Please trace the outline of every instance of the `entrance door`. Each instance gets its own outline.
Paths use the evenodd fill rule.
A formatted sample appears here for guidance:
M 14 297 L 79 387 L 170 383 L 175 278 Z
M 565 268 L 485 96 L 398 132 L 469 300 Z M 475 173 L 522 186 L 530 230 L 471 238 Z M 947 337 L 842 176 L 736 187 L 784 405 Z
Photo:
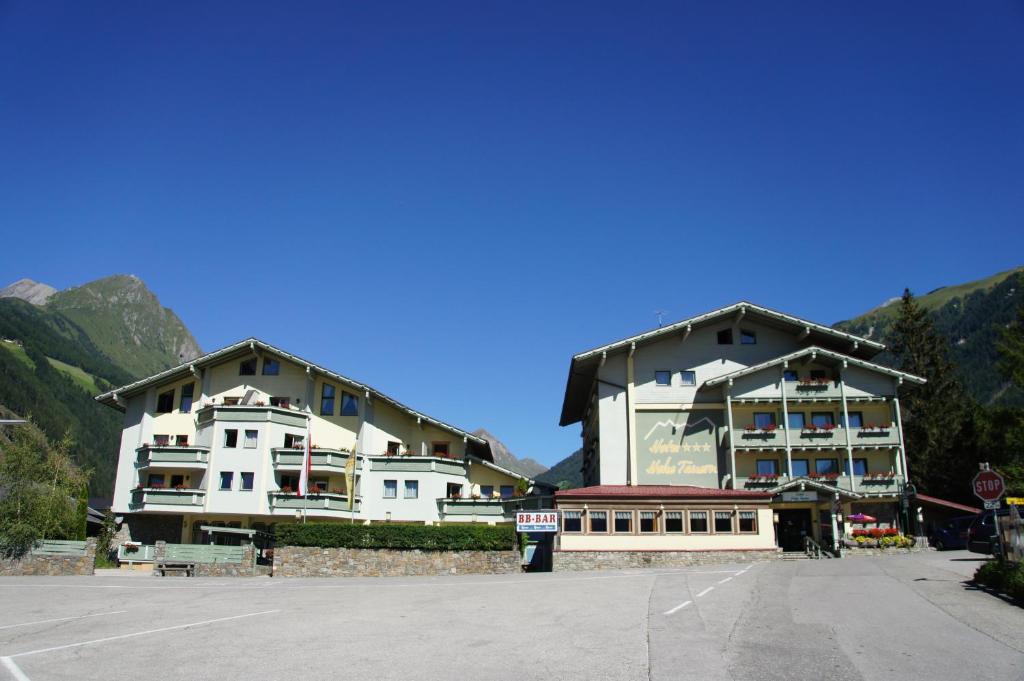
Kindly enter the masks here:
M 804 536 L 812 536 L 812 518 L 810 509 L 782 509 L 777 512 L 779 516 L 778 537 L 778 545 L 785 551 L 804 551 Z

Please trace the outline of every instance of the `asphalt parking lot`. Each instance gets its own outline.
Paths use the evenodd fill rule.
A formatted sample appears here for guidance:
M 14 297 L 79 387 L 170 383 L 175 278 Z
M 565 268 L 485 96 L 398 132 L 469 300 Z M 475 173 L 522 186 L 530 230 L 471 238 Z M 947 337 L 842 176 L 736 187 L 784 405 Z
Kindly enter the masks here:
M 1024 609 L 964 585 L 979 557 L 960 551 L 858 559 L 737 564 L 691 569 L 450 577 L 338 579 L 233 579 L 157 578 L 142 574 L 67 578 L 1 578 L 0 588 L 0 678 L 39 681 L 62 679 L 447 679 L 467 676 L 501 680 L 542 679 L 1016 679 L 1024 677 Z

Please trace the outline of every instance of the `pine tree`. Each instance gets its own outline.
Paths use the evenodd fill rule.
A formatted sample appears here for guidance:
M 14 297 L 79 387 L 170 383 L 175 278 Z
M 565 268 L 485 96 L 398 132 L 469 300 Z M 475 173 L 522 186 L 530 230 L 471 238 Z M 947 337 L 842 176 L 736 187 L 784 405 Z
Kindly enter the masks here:
M 1024 305 L 1018 308 L 1016 321 L 1003 330 L 1001 340 L 998 346 L 1000 354 L 999 368 L 1017 386 L 1024 388 Z
M 928 315 L 917 303 L 912 293 L 907 288 L 903 294 L 898 317 L 892 328 L 890 339 L 891 349 L 902 371 L 926 378 L 925 385 L 904 384 L 900 390 L 906 450 L 910 477 L 920 491 L 953 499 L 966 499 L 970 496 L 969 481 L 977 467 L 977 410 L 956 375 L 953 365 L 949 360 L 946 343 L 938 336 Z

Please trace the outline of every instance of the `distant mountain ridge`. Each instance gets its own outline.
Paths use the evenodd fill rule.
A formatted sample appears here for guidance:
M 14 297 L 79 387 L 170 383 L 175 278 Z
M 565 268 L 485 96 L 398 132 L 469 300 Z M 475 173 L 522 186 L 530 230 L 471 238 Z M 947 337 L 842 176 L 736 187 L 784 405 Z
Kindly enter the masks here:
M 57 291 L 54 287 L 31 280 L 32 279 L 23 278 L 0 290 L 0 298 L 18 298 L 35 305 L 42 305 Z
M 488 441 L 493 455 L 495 464 L 512 471 L 533 479 L 548 470 L 545 466 L 531 458 L 520 459 L 508 450 L 507 446 L 491 433 L 485 429 L 476 429 L 472 434 Z

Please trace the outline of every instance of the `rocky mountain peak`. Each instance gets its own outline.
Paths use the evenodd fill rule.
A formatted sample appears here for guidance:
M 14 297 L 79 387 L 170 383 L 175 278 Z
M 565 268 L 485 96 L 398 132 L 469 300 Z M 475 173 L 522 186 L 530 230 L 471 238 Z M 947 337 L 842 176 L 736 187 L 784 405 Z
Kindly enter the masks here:
M 474 430 L 472 434 L 489 442 L 494 459 L 494 464 L 531 478 L 534 478 L 548 469 L 544 465 L 530 458 L 520 459 L 509 450 L 506 445 L 490 432 L 483 428 Z
M 42 305 L 54 294 L 59 291 L 53 287 L 27 278 L 23 278 L 0 290 L 0 298 L 4 298 L 8 297 L 21 299 L 35 305 Z

